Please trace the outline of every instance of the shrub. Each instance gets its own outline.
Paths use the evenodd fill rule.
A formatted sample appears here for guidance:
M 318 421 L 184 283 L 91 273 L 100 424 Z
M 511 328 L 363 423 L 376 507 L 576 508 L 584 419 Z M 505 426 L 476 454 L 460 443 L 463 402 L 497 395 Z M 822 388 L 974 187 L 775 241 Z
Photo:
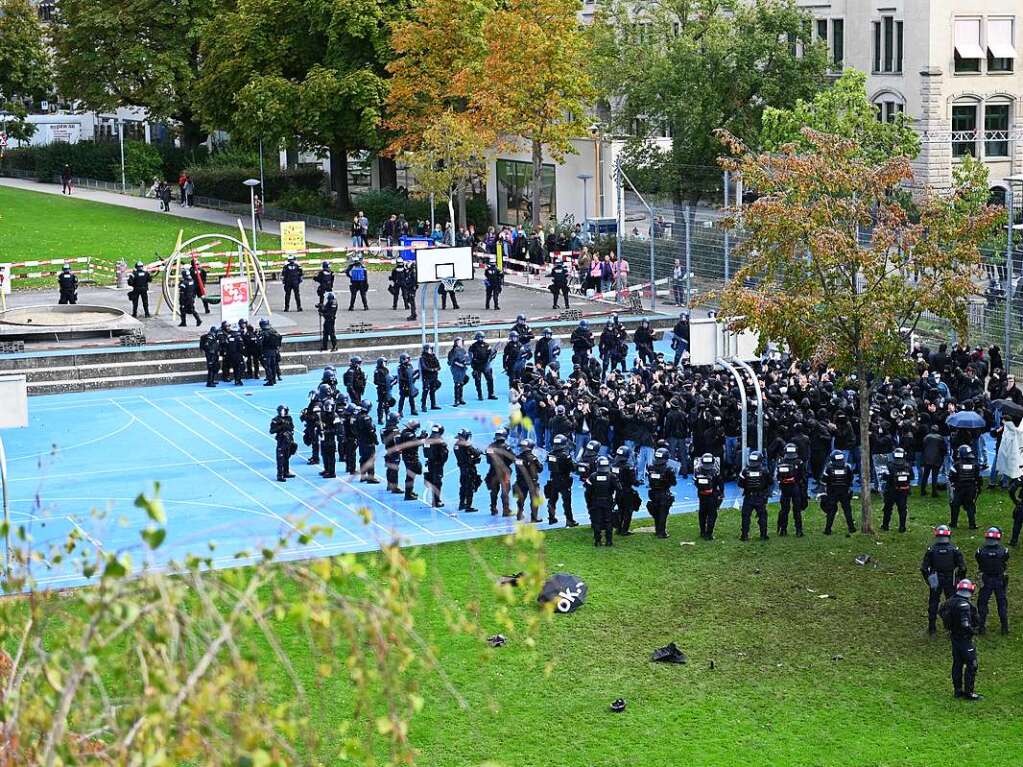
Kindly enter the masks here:
M 199 166 L 204 164 L 208 157 L 208 151 L 205 146 L 201 145 L 191 150 L 182 149 L 169 144 L 155 144 L 162 159 L 162 175 L 164 180 L 176 182 L 181 172 L 186 168 Z
M 124 151 L 124 167 L 125 177 L 130 185 L 149 185 L 155 177 L 162 177 L 162 159 L 158 150 L 153 145 L 142 142 L 125 142 Z M 119 160 L 111 170 L 117 178 L 120 174 L 120 164 Z
M 394 190 L 376 190 L 356 196 L 353 202 L 356 211 L 362 210 L 370 221 L 370 234 L 376 234 L 391 214 L 402 214 L 412 224 L 418 220 L 429 220 L 430 216 L 429 200 L 415 197 L 410 197 Z M 484 229 L 491 223 L 490 210 L 484 197 L 472 197 L 467 200 L 466 206 L 467 220 L 476 226 L 477 230 Z M 436 222 L 444 224 L 448 221 L 448 211 L 446 200 L 440 200 L 435 203 L 434 212 Z
M 4 159 L 4 167 L 33 172 L 38 180 L 45 182 L 53 182 L 60 174 L 65 164 L 70 165 L 75 176 L 111 181 L 120 180 L 120 157 L 118 144 L 113 144 L 85 141 L 74 144 L 58 142 L 43 146 L 28 147 L 11 150 Z M 111 168 L 116 165 L 116 175 Z
M 304 214 L 336 219 L 343 215 L 337 210 L 329 196 L 321 192 L 303 189 L 286 189 L 274 203 L 274 206 L 283 210 Z
M 187 171 L 193 180 L 196 195 L 243 203 L 248 203 L 250 198 L 249 189 L 242 183 L 248 178 L 259 178 L 259 167 L 210 168 L 200 167 L 189 167 Z M 318 168 L 301 168 L 282 170 L 274 165 L 264 168 L 264 199 L 268 202 L 277 200 L 286 190 L 302 190 L 317 192 L 324 186 L 324 173 Z

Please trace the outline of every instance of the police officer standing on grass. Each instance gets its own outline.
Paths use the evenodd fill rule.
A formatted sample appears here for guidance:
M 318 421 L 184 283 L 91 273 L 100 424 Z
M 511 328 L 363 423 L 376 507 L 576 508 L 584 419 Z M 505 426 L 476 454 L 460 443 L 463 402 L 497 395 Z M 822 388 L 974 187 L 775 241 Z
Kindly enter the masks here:
M 500 494 L 502 509 L 502 516 L 507 517 L 511 516 L 509 492 L 511 483 L 511 471 L 515 461 L 515 457 L 507 446 L 507 430 L 499 429 L 495 434 L 493 440 L 486 449 L 486 456 L 489 468 L 485 480 L 490 496 L 490 512 L 493 517 L 497 515 L 497 499 Z
M 756 513 L 761 542 L 768 540 L 767 527 L 767 514 L 766 505 L 773 486 L 773 481 L 760 453 L 755 451 L 749 454 L 747 466 L 740 472 L 737 482 L 738 486 L 743 490 L 743 497 L 741 511 L 741 533 L 740 540 L 748 542 L 752 513 Z
M 497 350 L 492 350 L 485 340 L 485 335 L 481 332 L 476 332 L 474 342 L 469 348 L 469 353 L 473 378 L 477 392 L 478 400 L 483 401 L 482 379 L 486 379 L 487 391 L 487 398 L 491 400 L 497 399 L 494 393 L 494 380 L 492 368 L 492 362 L 497 354 Z
M 317 294 L 318 302 L 316 306 L 318 309 L 322 307 L 325 295 L 333 291 L 335 276 L 333 272 L 329 261 L 322 261 L 321 269 L 314 278 L 314 281 L 317 285 Z
M 787 536 L 789 511 L 793 514 L 796 537 L 803 537 L 803 527 L 802 512 L 807 504 L 807 494 L 805 466 L 799 456 L 797 446 L 791 442 L 785 445 L 783 454 L 776 468 L 776 475 L 781 495 L 777 526 L 777 535 Z
M 526 439 L 520 443 L 520 451 L 514 462 L 516 471 L 513 490 L 517 506 L 517 519 L 521 522 L 524 518 L 524 511 L 526 500 L 530 505 L 530 523 L 537 523 L 541 521 L 538 510 L 539 498 L 535 496 L 539 486 L 539 476 L 543 469 L 543 465 L 533 452 L 534 444 L 532 440 Z
M 977 549 L 975 556 L 982 578 L 982 584 L 978 600 L 978 608 L 979 616 L 978 633 L 985 634 L 990 597 L 994 594 L 1003 635 L 1009 634 L 1007 595 L 1009 551 L 1001 544 L 1002 532 L 999 527 L 990 527 L 985 533 L 985 545 Z
M 134 271 L 128 277 L 128 285 L 132 288 L 128 295 L 132 305 L 132 316 L 137 318 L 138 304 L 141 299 L 145 318 L 150 318 L 148 295 L 149 286 L 153 276 L 145 269 L 143 263 L 140 261 L 136 262 Z
M 444 469 L 449 456 L 449 450 L 444 439 L 444 426 L 435 423 L 431 428 L 430 437 L 423 448 L 426 462 L 425 484 L 432 495 L 431 507 L 436 508 L 442 508 L 444 504 L 441 497 L 444 473 Z
M 552 281 L 549 287 L 550 292 L 553 294 L 553 309 L 559 308 L 559 296 L 563 296 L 565 309 L 569 309 L 569 272 L 565 265 L 563 260 L 559 260 L 554 265 L 551 272 Z
M 826 494 L 821 503 L 826 515 L 825 535 L 831 535 L 833 525 L 839 506 L 842 507 L 849 534 L 856 533 L 856 528 L 852 517 L 851 502 L 852 472 L 846 463 L 844 453 L 840 450 L 834 450 L 823 472 L 822 479 L 826 490 Z
M 398 485 L 399 469 L 401 462 L 400 437 L 402 431 L 398 428 L 399 420 L 398 414 L 389 413 L 386 418 L 386 425 L 381 435 L 383 445 L 385 449 L 385 473 L 387 492 L 397 494 L 402 492 Z
M 485 308 L 490 309 L 492 300 L 494 311 L 500 311 L 499 300 L 500 294 L 503 289 L 504 274 L 502 270 L 498 268 L 494 262 L 489 262 L 484 272 L 485 300 Z
M 427 399 L 430 399 L 430 409 L 435 410 L 440 409 L 436 402 L 436 392 L 440 387 L 439 374 L 441 366 L 439 360 L 434 352 L 433 344 L 424 344 L 419 361 L 419 367 L 422 385 L 420 408 L 425 412 Z
M 911 486 L 914 476 L 913 468 L 907 459 L 905 451 L 902 447 L 896 447 L 893 451 L 892 458 L 887 467 L 887 472 L 884 479 L 884 503 L 881 531 L 888 531 L 890 527 L 891 516 L 893 507 L 897 508 L 899 517 L 899 526 L 898 530 L 901 534 L 906 532 L 907 511 L 907 503 L 911 490 Z
M 965 559 L 960 549 L 951 542 L 951 529 L 945 525 L 940 525 L 934 529 L 935 543 L 930 546 L 925 553 L 921 565 L 921 573 L 929 587 L 928 610 L 928 634 L 936 634 L 936 620 L 941 596 L 950 597 L 954 593 L 956 581 L 964 577 L 966 573 Z
M 303 277 L 303 271 L 297 262 L 295 255 L 289 255 L 281 273 L 281 279 L 284 291 L 284 307 L 283 311 L 288 312 L 290 309 L 290 302 L 292 294 L 294 295 L 297 312 L 302 312 L 300 292 L 300 287 Z
M 956 458 L 950 469 L 948 477 L 950 492 L 950 525 L 954 530 L 957 526 L 961 507 L 966 510 L 970 529 L 977 529 L 976 520 L 976 499 L 980 492 L 983 484 L 979 468 L 975 459 L 972 448 L 968 445 L 962 445 L 958 449 Z
M 271 325 L 268 319 L 264 318 L 259 321 L 260 327 L 259 340 L 266 380 L 263 386 L 272 386 L 282 378 L 280 371 L 280 351 L 282 339 L 279 333 Z
M 593 532 L 595 546 L 601 546 L 603 533 L 603 545 L 613 546 L 613 511 L 614 501 L 618 488 L 617 482 L 612 474 L 609 458 L 602 456 L 597 459 L 595 469 L 585 481 L 585 498 Z
M 713 540 L 713 532 L 715 527 L 719 509 L 723 499 L 724 491 L 724 481 L 718 460 L 710 453 L 705 453 L 700 457 L 694 470 L 694 483 L 696 487 L 699 505 L 698 510 L 698 518 L 701 536 L 705 540 Z
M 186 327 L 186 317 L 190 315 L 196 320 L 196 326 L 202 325 L 202 321 L 195 309 L 195 285 L 190 276 L 186 273 L 182 275 L 178 291 L 178 305 L 180 318 L 179 327 Z
M 356 256 L 355 260 L 346 267 L 345 274 L 350 279 L 350 302 L 348 311 L 353 311 L 358 297 L 361 301 L 364 310 L 368 311 L 367 292 L 368 294 L 368 271 L 362 262 L 361 257 Z
M 453 452 L 459 469 L 459 511 L 472 512 L 479 511 L 473 505 L 474 494 L 481 485 L 482 481 L 477 468 L 482 458 L 482 452 L 472 444 L 472 433 L 465 429 L 458 431 Z
M 294 424 L 287 406 L 281 404 L 277 409 L 277 414 L 270 423 L 269 432 L 276 438 L 276 450 L 277 482 L 285 482 L 287 478 L 292 478 L 296 475 L 290 472 L 289 462 L 297 447 L 294 441 Z
M 419 496 L 414 492 L 416 478 L 423 473 L 423 468 L 419 454 L 420 447 L 427 436 L 425 432 L 420 432 L 420 422 L 412 418 L 401 432 L 399 437 L 402 459 L 405 469 L 404 492 L 404 500 L 418 500 Z
M 972 581 L 964 578 L 957 583 L 955 593 L 941 606 L 941 613 L 944 624 L 950 633 L 953 665 L 951 673 L 955 697 L 971 701 L 979 701 L 983 697 L 975 692 L 975 682 L 978 665 L 977 654 L 973 638 L 978 629 L 979 619 L 977 608 L 970 602 L 976 587 Z
M 635 488 L 641 484 L 632 460 L 632 454 L 630 448 L 623 445 L 618 448 L 611 466 L 611 471 L 617 483 L 615 499 L 618 514 L 617 527 L 618 534 L 624 536 L 633 535 L 629 530 L 633 515 L 640 507 L 641 500 Z
M 206 381 L 206 387 L 211 388 L 215 388 L 217 384 L 217 376 L 220 366 L 220 342 L 215 328 L 211 325 L 207 330 L 200 338 L 199 344 L 200 348 L 203 352 L 205 359 L 207 376 Z
M 377 402 L 377 425 L 383 425 L 389 413 L 390 408 L 394 406 L 395 401 L 391 394 L 391 390 L 396 382 L 396 377 L 391 374 L 384 357 L 379 357 L 376 361 L 373 377 L 373 382 L 376 390 Z
M 551 450 L 547 456 L 548 480 L 544 487 L 545 495 L 548 501 L 548 523 L 552 525 L 559 523 L 556 515 L 558 499 L 560 498 L 565 515 L 567 527 L 574 527 L 578 525 L 574 518 L 572 508 L 572 485 L 575 466 L 572 456 L 572 444 L 567 436 L 559 433 L 554 436 Z
M 380 483 L 375 474 L 376 446 L 379 443 L 372 417 L 370 413 L 373 404 L 367 401 L 361 401 L 354 422 L 354 428 L 358 451 L 358 456 L 361 482 L 375 484 Z

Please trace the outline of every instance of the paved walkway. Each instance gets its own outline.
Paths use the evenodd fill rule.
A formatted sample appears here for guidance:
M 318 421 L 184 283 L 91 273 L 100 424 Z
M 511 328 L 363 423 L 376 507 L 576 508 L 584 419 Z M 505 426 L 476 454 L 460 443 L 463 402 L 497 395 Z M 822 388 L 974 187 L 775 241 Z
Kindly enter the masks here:
M 99 190 L 75 188 L 74 198 L 139 210 L 159 213 L 159 203 L 156 199 L 145 198 Z M 239 217 L 236 213 L 197 207 L 185 208 L 173 202 L 170 211 L 164 215 L 207 222 L 234 227 Z M 324 246 L 341 247 L 351 245 L 350 236 L 327 230 L 307 227 L 306 236 L 309 242 Z M 55 195 L 59 195 L 62 191 L 57 184 L 47 184 L 31 180 L 0 177 L 0 186 Z M 266 233 L 279 236 L 280 232 L 279 222 L 264 219 L 264 229 Z M 246 217 L 243 222 L 248 230 L 249 221 Z

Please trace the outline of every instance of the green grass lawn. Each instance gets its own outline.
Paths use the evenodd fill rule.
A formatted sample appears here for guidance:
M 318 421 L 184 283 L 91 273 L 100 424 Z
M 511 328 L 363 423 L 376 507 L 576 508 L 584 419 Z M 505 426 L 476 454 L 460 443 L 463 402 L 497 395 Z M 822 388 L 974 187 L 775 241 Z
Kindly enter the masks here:
M 180 230 L 184 229 L 184 240 L 199 234 L 215 233 L 238 234 L 236 229 L 217 224 L 174 217 L 158 213 L 158 201 L 152 201 L 153 211 L 149 212 L 43 193 L 0 187 L 0 261 L 44 260 L 89 256 L 111 262 L 123 259 L 130 265 L 138 260 L 149 261 L 156 256 L 166 256 L 172 252 Z M 279 238 L 260 234 L 260 247 L 279 247 Z
M 899 766 L 947 764 L 1004 764 L 1006 755 L 1023 754 L 1023 728 L 1017 722 L 1023 687 L 1020 598 L 1010 590 L 1013 635 L 1000 637 L 992 600 L 991 633 L 979 639 L 979 691 L 988 697 L 978 705 L 956 701 L 951 696 L 949 643 L 943 631 L 936 638 L 926 635 L 926 586 L 917 569 L 934 525 L 948 520 L 945 500 L 911 499 L 910 533 L 823 537 L 823 518 L 816 504 L 808 511 L 808 537 L 739 543 L 737 511 L 725 511 L 714 543 L 698 540 L 695 514 L 672 518 L 667 542 L 642 533 L 618 541 L 613 549 L 594 548 L 589 528 L 551 532 L 546 540 L 549 569 L 583 576 L 590 588 L 587 604 L 573 615 L 555 617 L 540 630 L 538 652 L 512 642 L 486 659 L 475 639 L 451 637 L 440 614 L 439 599 L 468 604 L 491 593 L 481 561 L 498 573 L 512 569 L 507 548 L 498 540 L 440 545 L 425 551 L 430 581 L 418 613 L 418 629 L 436 646 L 440 664 L 467 704 L 460 708 L 434 674 L 421 679 L 427 707 L 412 722 L 411 736 L 423 765 L 542 765 L 546 767 L 669 765 Z M 312 725 L 328 729 L 351 710 L 345 681 L 334 681 L 316 688 Z M 980 524 L 1009 527 L 1011 505 L 1004 493 L 983 495 Z M 280 632 L 303 678 L 315 678 L 299 630 L 283 625 Z M 673 640 L 690 656 L 687 666 L 651 664 L 650 651 Z M 983 531 L 959 530 L 954 537 L 975 574 L 973 555 Z M 267 674 L 283 676 L 268 649 L 259 658 Z M 620 695 L 628 701 L 625 714 L 610 714 L 608 704 Z M 861 552 L 875 560 L 864 568 L 852 561 Z M 443 584 L 443 597 L 431 596 L 430 585 Z

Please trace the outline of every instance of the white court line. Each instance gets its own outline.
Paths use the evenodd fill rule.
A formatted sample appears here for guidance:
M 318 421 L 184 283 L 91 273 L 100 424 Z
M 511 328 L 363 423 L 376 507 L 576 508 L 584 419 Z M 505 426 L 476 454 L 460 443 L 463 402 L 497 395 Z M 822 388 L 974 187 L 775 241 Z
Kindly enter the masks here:
M 45 456 L 49 456 L 68 451 L 100 442 L 115 436 L 126 430 L 138 420 L 135 415 L 129 413 L 131 419 L 119 428 L 111 432 L 83 442 L 64 447 L 56 443 L 48 450 L 28 455 L 18 456 L 12 458 L 8 458 L 8 463 L 12 463 L 20 460 L 26 460 Z
M 262 508 L 271 515 L 296 532 L 302 533 L 296 527 L 257 499 L 253 497 L 207 464 L 201 464 L 202 467 L 232 488 L 242 496 L 247 498 L 256 505 Z M 189 455 L 187 451 L 179 446 L 172 440 L 144 421 L 139 422 L 161 439 L 183 454 Z M 118 402 L 111 400 L 111 404 L 127 413 L 128 411 Z M 149 403 L 173 420 L 180 424 L 175 418 L 156 406 Z
M 65 515 L 65 517 L 93 546 L 102 551 L 103 547 L 101 543 L 88 533 L 74 518 L 69 515 Z
M 339 524 L 310 503 L 296 495 L 283 486 L 286 483 L 279 483 L 235 457 L 236 462 L 246 469 L 286 494 L 315 514 L 328 520 L 333 525 L 360 543 L 366 543 L 361 537 L 347 528 Z M 166 411 L 150 402 L 143 397 L 142 399 L 152 406 L 163 412 L 178 423 L 224 454 L 230 456 L 230 453 L 211 441 L 204 435 L 177 419 Z M 186 409 L 229 436 L 234 436 L 219 424 L 211 420 L 182 400 L 177 400 L 178 404 L 182 404 Z M 247 443 L 242 443 L 247 447 L 252 448 Z M 273 462 L 276 466 L 276 461 L 274 457 Z
M 296 473 L 297 478 L 314 488 L 318 494 L 343 506 L 351 512 L 357 514 L 357 510 L 327 489 L 313 482 L 300 474 Z M 271 435 L 263 432 L 227 409 L 210 399 L 203 400 L 245 426 L 251 429 L 264 438 L 273 439 Z M 435 533 L 387 506 L 390 511 L 428 534 L 435 535 Z M 371 523 L 388 533 L 392 538 L 397 536 L 397 531 L 386 527 L 378 522 L 370 515 Z M 241 441 L 236 435 L 197 412 L 200 416 L 232 438 Z M 341 483 L 361 493 L 361 489 L 342 479 Z M 265 453 L 261 453 L 270 460 L 277 461 Z M 337 524 L 332 519 L 332 524 Z
M 76 480 L 85 477 L 97 476 L 107 474 L 130 474 L 145 471 L 151 471 L 155 468 L 150 464 L 134 467 L 119 467 L 110 469 L 87 472 L 75 472 L 74 476 Z M 206 461 L 198 461 L 160 464 L 159 469 L 189 467 L 199 465 L 227 462 L 231 460 L 226 458 L 210 459 Z M 35 476 L 9 478 L 8 483 L 35 481 L 42 481 L 50 477 L 46 475 L 37 475 Z
M 256 516 L 279 519 L 274 513 L 217 503 L 187 500 L 179 500 L 164 498 L 160 499 L 167 505 L 189 505 L 233 511 Z M 126 497 L 84 497 L 80 496 L 66 497 L 48 497 L 42 499 L 44 503 L 70 501 L 84 501 L 107 502 L 115 501 L 134 502 L 136 496 Z M 37 498 L 26 498 L 24 499 L 11 499 L 10 503 L 35 503 Z M 55 517 L 42 517 L 38 519 L 45 521 Z M 20 512 L 12 511 L 12 513 L 26 514 L 26 512 Z

